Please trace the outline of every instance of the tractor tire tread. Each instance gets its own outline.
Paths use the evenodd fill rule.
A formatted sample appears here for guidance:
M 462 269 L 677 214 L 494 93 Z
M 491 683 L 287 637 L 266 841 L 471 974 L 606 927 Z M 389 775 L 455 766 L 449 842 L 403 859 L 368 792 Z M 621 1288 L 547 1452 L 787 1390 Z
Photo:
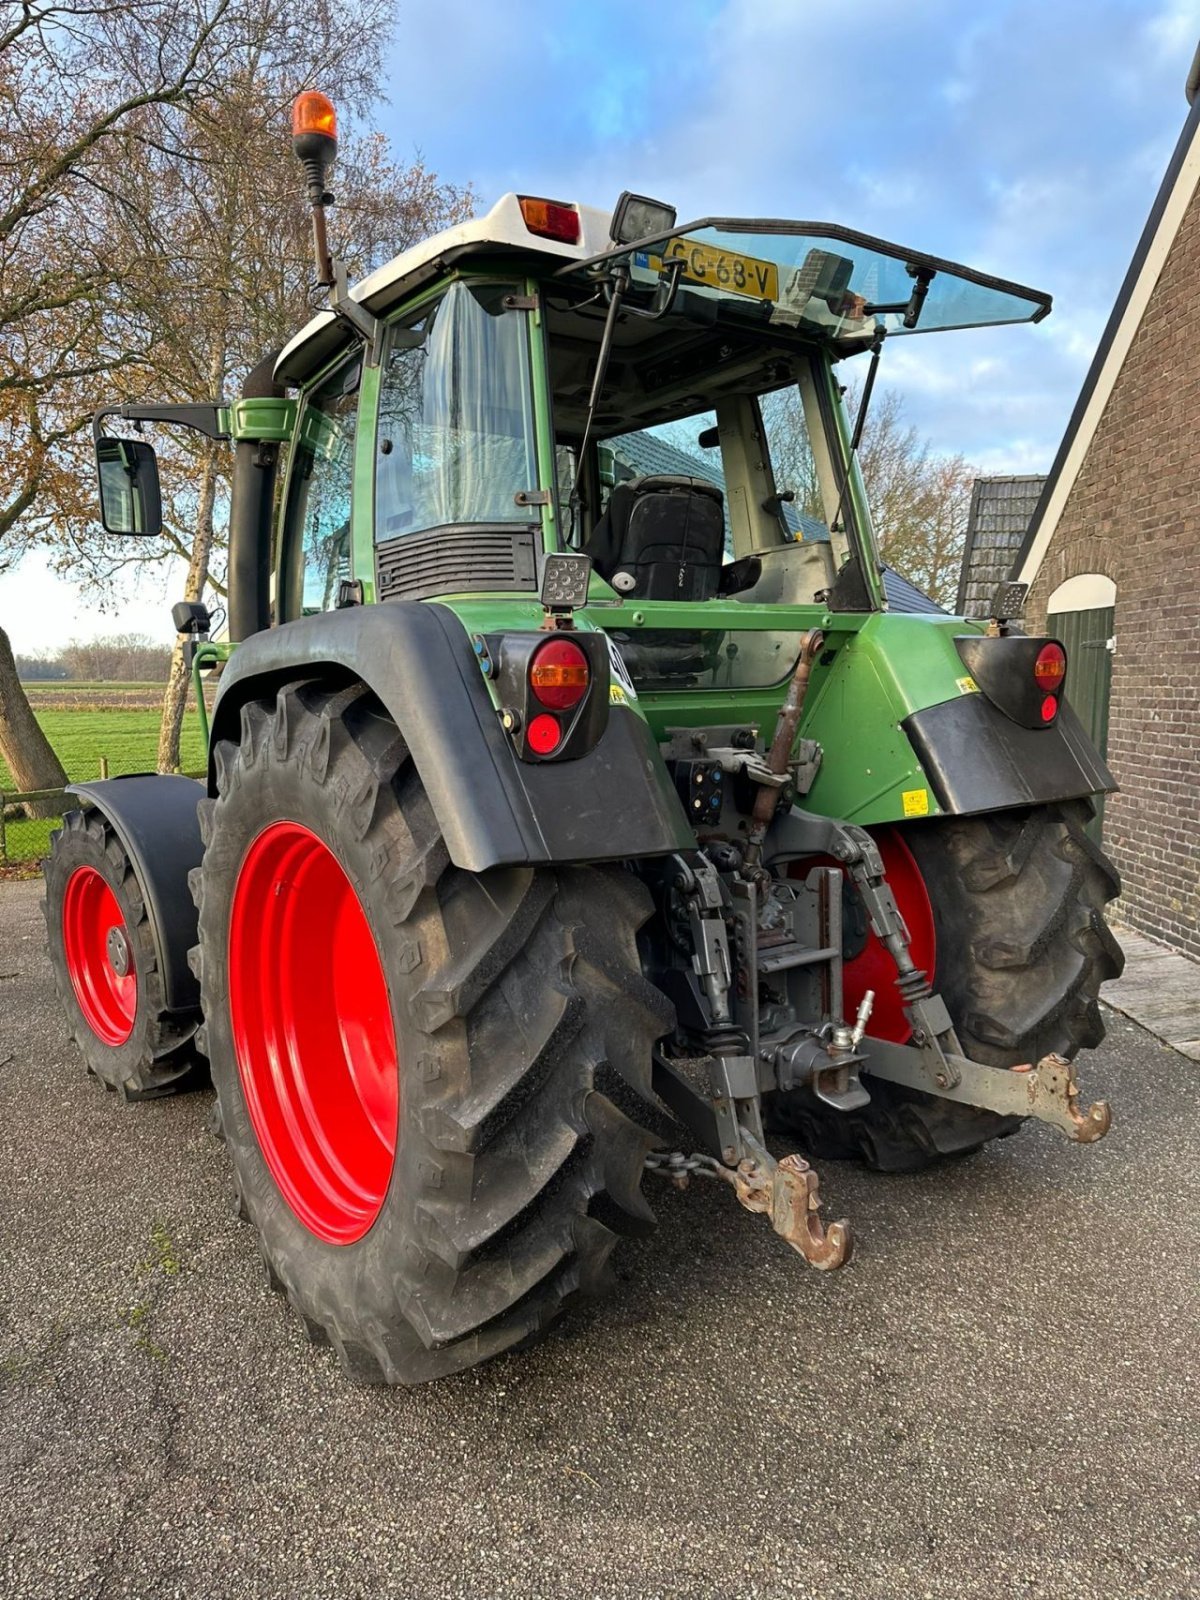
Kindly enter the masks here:
M 348 1375 L 359 1381 L 411 1384 L 465 1369 L 541 1333 L 578 1292 L 601 1287 L 618 1233 L 643 1233 L 654 1219 L 639 1190 L 645 1155 L 656 1140 L 597 1093 L 596 1079 L 610 1068 L 636 1081 L 639 1054 L 648 1066 L 654 1041 L 671 1027 L 670 1007 L 642 979 L 635 937 L 653 907 L 644 885 L 623 869 L 498 868 L 479 876 L 452 866 L 431 806 L 396 728 L 365 685 L 337 688 L 309 678 L 243 707 L 237 741 L 220 741 L 213 752 L 219 792 L 203 822 L 210 845 L 196 882 L 206 1036 L 216 1056 L 217 1124 L 238 1170 L 240 1191 L 264 1253 L 309 1336 L 331 1344 Z M 230 829 L 270 822 L 255 811 L 261 792 L 285 794 L 299 764 L 304 782 L 335 797 L 337 824 L 368 866 L 355 880 L 374 927 L 390 985 L 406 987 L 411 1055 L 402 1054 L 403 1153 L 411 1216 L 392 1242 L 402 1245 L 385 1264 L 382 1243 L 353 1275 L 341 1270 L 326 1246 L 292 1222 L 278 1226 L 279 1200 L 255 1174 L 226 1016 L 223 936 L 237 863 Z M 401 1188 L 398 1169 L 384 1209 L 364 1244 L 378 1232 Z M 591 945 L 602 934 L 603 958 Z
M 208 1075 L 197 1040 L 200 1013 L 181 1014 L 168 1009 L 150 917 L 135 869 L 110 822 L 95 808 L 71 810 L 63 815 L 61 828 L 51 834 L 49 855 L 45 864 L 46 894 L 42 901 L 54 984 L 69 1033 L 91 1075 L 127 1103 L 156 1099 L 202 1086 Z M 134 952 L 138 983 L 138 1006 L 130 1039 L 118 1047 L 108 1046 L 94 1034 L 81 1013 L 68 970 L 62 939 L 61 904 L 68 876 L 85 865 L 102 873 L 117 899 Z
M 944 819 L 903 830 L 904 837 L 925 878 L 934 912 L 939 954 L 934 986 L 945 1000 L 967 1056 L 1002 1070 L 1054 1051 L 1069 1058 L 1100 1043 L 1105 1033 L 1097 998 L 1101 983 L 1120 974 L 1124 957 L 1104 920 L 1103 907 L 1120 891 L 1118 872 L 1084 831 L 1089 818 L 1088 802 L 1066 802 L 1020 812 Z M 883 1171 L 914 1171 L 1016 1132 L 1022 1121 L 868 1078 L 872 1102 L 858 1111 L 842 1115 L 802 1091 L 773 1097 L 769 1112 L 774 1128 L 799 1135 L 805 1153 L 824 1159 L 857 1159 Z

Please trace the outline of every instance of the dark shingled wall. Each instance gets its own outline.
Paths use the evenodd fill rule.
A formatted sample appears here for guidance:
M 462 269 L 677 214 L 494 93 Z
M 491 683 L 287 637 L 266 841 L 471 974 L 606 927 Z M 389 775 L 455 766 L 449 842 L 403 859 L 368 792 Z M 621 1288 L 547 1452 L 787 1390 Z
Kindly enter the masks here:
M 1009 578 L 1014 559 L 1021 545 L 1045 481 L 1045 476 L 1009 476 L 977 479 L 973 487 L 956 609 L 957 614 L 975 617 L 990 617 L 993 598 L 999 585 Z

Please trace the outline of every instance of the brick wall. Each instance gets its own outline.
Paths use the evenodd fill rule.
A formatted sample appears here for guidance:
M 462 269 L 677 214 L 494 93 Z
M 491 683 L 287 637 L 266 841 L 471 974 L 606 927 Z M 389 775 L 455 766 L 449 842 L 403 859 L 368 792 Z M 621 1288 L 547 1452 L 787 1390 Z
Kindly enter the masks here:
M 1132 926 L 1200 958 L 1200 322 L 1200 204 L 1194 196 L 1118 379 L 1030 595 L 1027 628 L 1042 627 L 1050 594 L 1064 579 L 1085 572 L 1102 572 L 1116 583 L 1115 635 L 1108 757 L 1122 792 L 1106 802 L 1104 844 L 1122 872 L 1123 888 L 1117 915 Z

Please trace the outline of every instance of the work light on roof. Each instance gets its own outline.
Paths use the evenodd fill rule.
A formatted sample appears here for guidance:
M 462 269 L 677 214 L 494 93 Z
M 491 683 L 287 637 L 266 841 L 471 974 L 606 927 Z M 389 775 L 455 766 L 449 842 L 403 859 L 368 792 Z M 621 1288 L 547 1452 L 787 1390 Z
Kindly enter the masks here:
M 677 216 L 676 208 L 650 198 L 625 191 L 621 195 L 613 211 L 610 234 L 614 244 L 629 243 L 666 234 L 674 227 Z

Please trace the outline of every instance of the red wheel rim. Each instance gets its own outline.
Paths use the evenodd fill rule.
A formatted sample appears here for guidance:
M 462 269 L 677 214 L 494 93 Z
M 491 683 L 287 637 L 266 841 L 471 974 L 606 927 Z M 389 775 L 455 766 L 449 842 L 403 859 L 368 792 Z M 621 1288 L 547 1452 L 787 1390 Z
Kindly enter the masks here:
M 933 979 L 936 956 L 936 941 L 932 909 L 922 874 L 900 831 L 894 828 L 874 828 L 870 830 L 880 850 L 886 876 L 910 936 L 910 951 L 915 964 Z M 867 942 L 860 954 L 843 966 L 843 978 L 846 1015 L 852 1020 L 868 988 L 874 990 L 875 998 L 867 1033 L 895 1043 L 906 1043 L 913 1033 L 895 983 L 896 965 L 873 932 L 868 932 Z
M 868 930 L 866 943 L 858 955 L 843 965 L 843 998 L 846 1018 L 852 1021 L 868 988 L 875 996 L 867 1034 L 896 1043 L 906 1043 L 913 1033 L 895 982 L 897 974 L 894 961 L 872 931 Z M 921 871 L 899 830 L 890 826 L 869 829 L 879 848 L 887 880 L 909 933 L 912 959 L 933 981 L 936 959 L 936 937 L 931 904 Z M 805 877 L 814 864 L 838 864 L 825 857 L 796 863 L 791 870 L 793 875 Z
M 96 868 L 85 866 L 72 871 L 65 886 L 62 909 L 63 942 L 66 965 L 80 1010 L 93 1033 L 105 1044 L 114 1047 L 123 1044 L 132 1034 L 137 1008 L 137 980 L 129 934 L 112 888 Z
M 388 991 L 378 951 L 356 892 L 333 853 L 309 829 L 288 820 L 269 825 L 247 849 L 236 883 L 230 921 L 229 996 L 234 1045 L 246 1104 L 267 1166 L 293 1213 L 316 1236 L 335 1244 L 350 1244 L 368 1232 L 382 1207 L 393 1169 L 398 1117 L 398 1059 Z

